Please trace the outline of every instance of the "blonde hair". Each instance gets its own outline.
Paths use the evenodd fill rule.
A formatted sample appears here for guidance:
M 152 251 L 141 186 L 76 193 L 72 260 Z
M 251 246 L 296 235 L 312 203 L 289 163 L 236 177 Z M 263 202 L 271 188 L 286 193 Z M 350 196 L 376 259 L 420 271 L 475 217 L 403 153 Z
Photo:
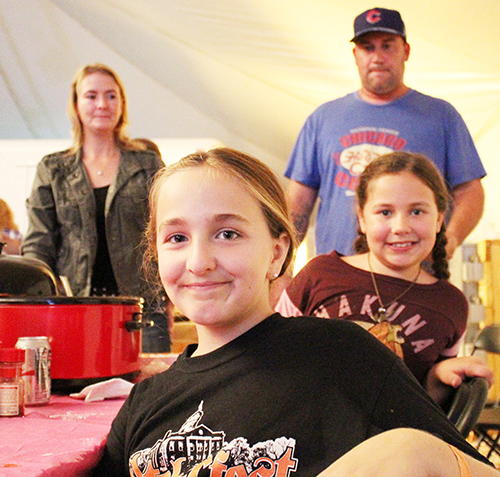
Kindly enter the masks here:
M 75 154 L 83 145 L 84 138 L 83 127 L 77 112 L 78 88 L 85 77 L 91 74 L 96 73 L 107 75 L 112 78 L 118 87 L 122 112 L 114 131 L 115 141 L 118 147 L 130 150 L 145 150 L 146 146 L 129 138 L 127 130 L 129 123 L 127 105 L 127 100 L 124 87 L 122 82 L 118 75 L 110 68 L 104 64 L 96 63 L 81 68 L 76 74 L 73 80 L 68 105 L 68 115 L 72 125 L 72 132 L 73 142 L 67 154 Z
M 14 220 L 14 216 L 12 211 L 6 202 L 2 199 L 0 199 L 0 229 L 5 229 L 3 228 L 14 230 L 19 230 Z
M 258 201 L 264 214 L 271 236 L 278 239 L 283 232 L 290 239 L 290 246 L 279 275 L 283 275 L 294 257 L 296 246 L 294 229 L 289 216 L 285 193 L 276 176 L 269 167 L 257 159 L 241 152 L 230 148 L 221 147 L 212 149 L 206 152 L 198 152 L 187 156 L 175 163 L 160 170 L 155 177 L 150 193 L 149 205 L 150 211 L 148 225 L 145 232 L 146 251 L 144 257 L 144 267 L 148 277 L 152 280 L 157 281 L 157 261 L 156 238 L 157 223 L 156 219 L 158 202 L 163 185 L 168 178 L 177 172 L 196 167 L 207 166 L 216 174 L 223 174 L 238 180 L 249 194 Z

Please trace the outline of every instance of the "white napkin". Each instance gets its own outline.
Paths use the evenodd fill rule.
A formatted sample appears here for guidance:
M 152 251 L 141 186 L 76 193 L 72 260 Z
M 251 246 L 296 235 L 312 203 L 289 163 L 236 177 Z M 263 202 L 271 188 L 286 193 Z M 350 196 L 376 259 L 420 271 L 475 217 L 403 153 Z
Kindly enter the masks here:
M 105 399 L 120 398 L 126 398 L 129 394 L 133 384 L 121 378 L 115 378 L 87 386 L 78 393 L 71 393 L 70 397 L 77 399 L 83 399 L 87 402 L 97 401 L 101 401 Z

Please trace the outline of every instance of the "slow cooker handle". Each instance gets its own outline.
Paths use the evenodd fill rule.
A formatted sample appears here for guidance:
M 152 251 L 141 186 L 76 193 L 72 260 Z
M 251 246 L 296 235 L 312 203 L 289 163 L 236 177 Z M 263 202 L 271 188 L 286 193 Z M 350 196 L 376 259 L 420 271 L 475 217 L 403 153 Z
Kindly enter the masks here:
M 154 322 L 150 320 L 147 320 L 143 321 L 142 318 L 143 317 L 142 313 L 133 313 L 133 320 L 131 321 L 125 322 L 125 326 L 127 330 L 127 331 L 132 332 L 142 330 L 142 329 L 154 326 Z

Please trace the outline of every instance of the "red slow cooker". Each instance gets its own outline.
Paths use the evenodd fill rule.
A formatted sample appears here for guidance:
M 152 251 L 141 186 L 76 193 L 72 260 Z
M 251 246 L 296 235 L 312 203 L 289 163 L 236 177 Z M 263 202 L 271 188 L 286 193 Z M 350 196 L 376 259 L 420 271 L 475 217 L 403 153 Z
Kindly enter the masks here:
M 0 347 L 13 347 L 20 336 L 47 336 L 52 349 L 52 361 L 51 370 L 54 388 L 75 387 L 117 376 L 128 377 L 139 372 L 139 354 L 141 350 L 141 329 L 153 323 L 142 321 L 143 299 L 136 297 L 81 297 L 61 296 L 58 279 L 43 262 L 23 257 L 0 255 Z

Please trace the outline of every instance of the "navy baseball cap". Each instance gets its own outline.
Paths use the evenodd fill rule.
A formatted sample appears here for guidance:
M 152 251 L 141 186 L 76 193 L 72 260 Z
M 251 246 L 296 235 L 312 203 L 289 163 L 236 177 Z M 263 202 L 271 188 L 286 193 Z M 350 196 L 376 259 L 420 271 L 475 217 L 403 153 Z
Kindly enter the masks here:
M 354 25 L 354 36 L 350 41 L 355 42 L 363 35 L 370 32 L 382 32 L 391 33 L 400 36 L 406 41 L 406 32 L 404 23 L 399 12 L 395 10 L 375 7 L 362 13 L 355 18 Z

